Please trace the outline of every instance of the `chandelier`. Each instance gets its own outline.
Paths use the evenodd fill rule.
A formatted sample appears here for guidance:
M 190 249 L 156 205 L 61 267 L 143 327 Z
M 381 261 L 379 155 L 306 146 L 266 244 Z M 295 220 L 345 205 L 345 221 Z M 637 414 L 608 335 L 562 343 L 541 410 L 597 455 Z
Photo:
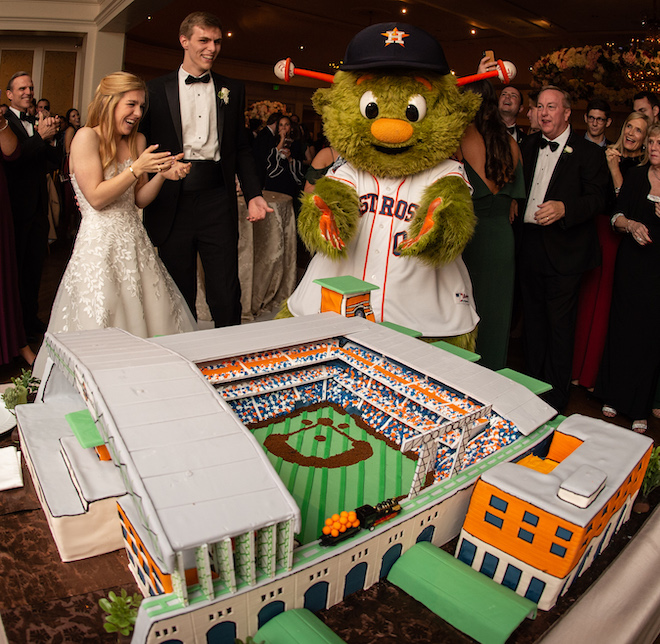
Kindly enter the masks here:
M 660 23 L 657 18 L 656 9 L 657 0 L 653 0 L 653 14 L 651 18 L 645 17 L 642 21 L 642 25 L 645 29 L 645 35 L 641 38 L 632 38 L 631 43 L 632 51 L 638 51 L 651 62 L 656 63 L 634 68 L 625 69 L 627 76 L 637 89 L 656 93 L 660 91 L 660 72 L 658 64 L 660 60 Z

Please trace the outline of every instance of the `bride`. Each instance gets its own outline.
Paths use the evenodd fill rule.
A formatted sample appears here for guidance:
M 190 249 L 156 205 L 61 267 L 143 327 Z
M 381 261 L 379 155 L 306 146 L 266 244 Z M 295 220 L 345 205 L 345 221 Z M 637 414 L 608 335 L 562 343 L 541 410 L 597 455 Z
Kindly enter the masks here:
M 99 85 L 88 111 L 87 125 L 78 131 L 71 144 L 70 159 L 70 175 L 82 217 L 74 248 L 54 301 L 48 331 L 54 333 L 110 327 L 119 327 L 141 337 L 178 333 L 195 330 L 196 323 L 178 289 L 155 252 L 142 223 L 139 211 L 155 199 L 165 180 L 179 180 L 189 172 L 190 164 L 180 163 L 182 156 L 157 151 L 158 145 L 146 146 L 145 137 L 136 130 L 145 109 L 146 88 L 142 79 L 125 72 L 116 72 L 105 77 Z

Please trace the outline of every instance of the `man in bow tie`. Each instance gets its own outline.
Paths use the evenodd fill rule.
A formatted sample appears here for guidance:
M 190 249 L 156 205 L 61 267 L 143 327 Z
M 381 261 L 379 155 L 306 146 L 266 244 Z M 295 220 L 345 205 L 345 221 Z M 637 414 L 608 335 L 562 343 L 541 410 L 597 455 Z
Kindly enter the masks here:
M 18 139 L 21 152 L 19 158 L 5 165 L 13 216 L 19 280 L 19 290 L 27 340 L 36 341 L 45 329 L 45 325 L 38 317 L 38 297 L 43 263 L 47 250 L 49 225 L 48 216 L 47 174 L 60 166 L 62 148 L 55 146 L 55 137 L 59 129 L 59 118 L 47 116 L 38 120 L 28 114 L 28 109 L 32 104 L 34 97 L 33 81 L 27 72 L 19 71 L 10 78 L 7 88 L 7 97 L 11 103 L 5 117 Z
M 498 109 L 501 117 L 510 135 L 520 144 L 525 137 L 524 132 L 517 126 L 516 121 L 518 116 L 523 108 L 522 96 L 520 91 L 516 88 L 511 86 L 507 86 L 500 93 L 498 104 Z
M 543 397 L 561 413 L 568 401 L 571 373 L 574 331 L 580 282 L 583 274 L 600 263 L 600 252 L 594 217 L 604 209 L 608 174 L 604 156 L 598 147 L 572 132 L 570 125 L 571 107 L 570 96 L 558 88 L 549 86 L 542 89 L 538 97 L 537 115 L 541 131 L 527 137 L 521 145 L 528 198 L 519 211 L 524 214 L 519 226 L 519 255 L 518 268 L 524 319 L 524 344 L 528 371 L 531 375 L 552 385 L 553 390 Z
M 150 144 L 158 144 L 160 150 L 176 154 L 184 151 L 184 160 L 192 163 L 189 175 L 182 182 L 166 182 L 157 197 L 145 211 L 145 226 L 164 263 L 194 314 L 197 289 L 197 256 L 199 252 L 205 274 L 207 302 L 216 327 L 241 324 L 240 285 L 238 279 L 238 210 L 234 176 L 238 175 L 248 207 L 248 221 L 262 220 L 270 210 L 261 193 L 261 187 L 244 120 L 245 91 L 241 83 L 212 72 L 211 68 L 221 49 L 222 33 L 219 19 L 210 13 L 194 12 L 186 17 L 180 26 L 179 40 L 184 52 L 183 63 L 178 70 L 149 82 L 149 106 L 140 126 Z

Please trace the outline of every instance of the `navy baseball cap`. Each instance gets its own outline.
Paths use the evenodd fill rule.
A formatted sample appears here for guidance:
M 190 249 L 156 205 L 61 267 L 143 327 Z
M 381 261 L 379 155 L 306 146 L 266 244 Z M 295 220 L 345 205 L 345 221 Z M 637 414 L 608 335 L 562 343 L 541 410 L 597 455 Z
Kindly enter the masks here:
M 427 69 L 444 75 L 450 72 L 443 50 L 437 40 L 423 30 L 412 25 L 403 23 L 389 22 L 369 26 L 357 34 L 349 43 L 340 69 L 348 71 L 388 67 L 397 67 L 411 69 Z

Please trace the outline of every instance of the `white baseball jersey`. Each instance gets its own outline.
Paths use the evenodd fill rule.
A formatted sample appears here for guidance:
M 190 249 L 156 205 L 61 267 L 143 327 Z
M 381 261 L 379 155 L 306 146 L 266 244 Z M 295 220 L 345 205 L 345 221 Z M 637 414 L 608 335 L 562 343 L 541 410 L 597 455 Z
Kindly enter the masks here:
M 408 177 L 392 179 L 379 178 L 355 168 L 350 163 L 337 164 L 325 175 L 357 190 L 361 208 L 361 215 L 356 234 L 347 246 L 347 257 L 335 261 L 320 253 L 315 254 L 300 284 L 287 302 L 292 315 L 299 316 L 319 313 L 321 304 L 321 286 L 314 283 L 315 279 L 351 275 L 380 287 L 371 292 L 371 302 L 377 322 L 387 321 L 419 331 L 425 336 L 442 337 L 459 335 L 474 330 L 479 319 L 474 306 L 470 277 L 461 257 L 450 263 L 434 268 L 413 257 L 405 257 L 398 254 L 395 249 L 407 236 L 409 225 L 414 216 L 426 188 L 444 177 L 455 176 L 462 178 L 470 189 L 462 164 L 453 160 L 446 160 L 433 168 Z

